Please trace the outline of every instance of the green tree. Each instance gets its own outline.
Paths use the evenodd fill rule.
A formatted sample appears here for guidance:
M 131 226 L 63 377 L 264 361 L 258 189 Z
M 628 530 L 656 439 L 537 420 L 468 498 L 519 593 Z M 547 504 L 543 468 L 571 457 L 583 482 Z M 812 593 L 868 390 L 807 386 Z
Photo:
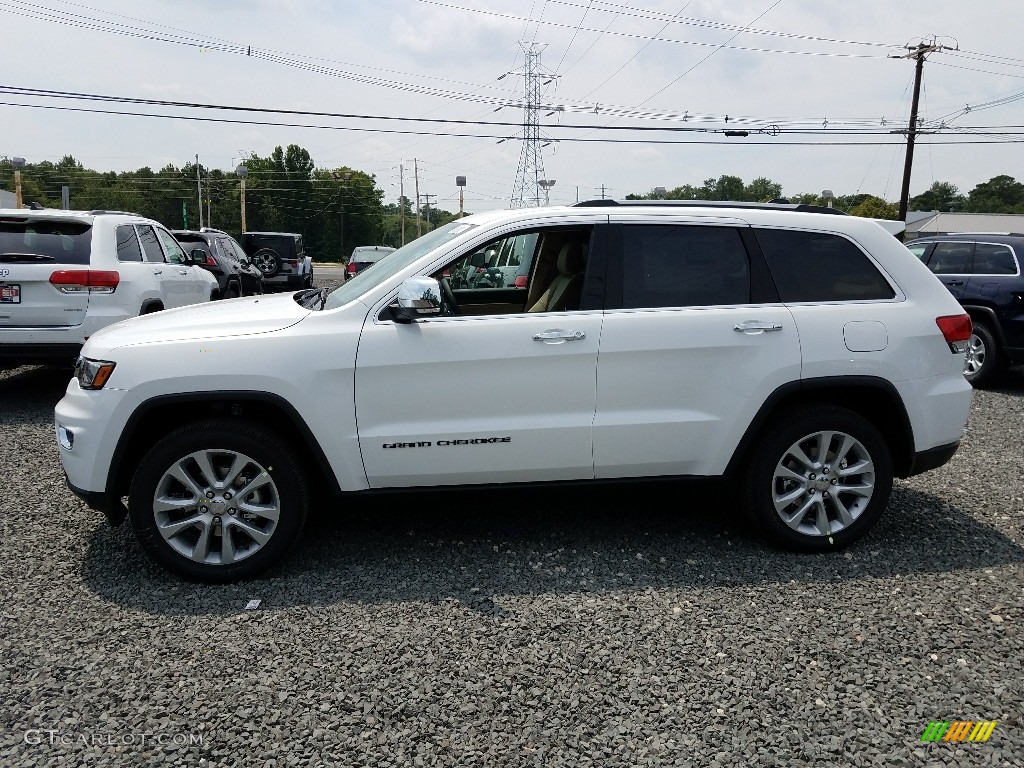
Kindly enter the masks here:
M 947 182 L 934 182 L 927 191 L 909 199 L 909 209 L 923 211 L 937 211 L 946 212 L 961 209 L 967 201 L 955 185 Z
M 1013 177 L 1006 175 L 1000 175 L 978 185 L 969 193 L 965 207 L 965 211 L 989 213 L 1013 213 L 1024 212 L 1024 185 L 1016 181 Z
M 896 220 L 898 219 L 898 206 L 894 204 L 877 197 L 869 196 L 868 198 L 849 211 L 852 215 L 870 218 Z
M 772 181 L 764 177 L 758 177 L 745 187 L 743 193 L 743 200 L 757 202 L 768 202 L 782 197 L 782 185 Z

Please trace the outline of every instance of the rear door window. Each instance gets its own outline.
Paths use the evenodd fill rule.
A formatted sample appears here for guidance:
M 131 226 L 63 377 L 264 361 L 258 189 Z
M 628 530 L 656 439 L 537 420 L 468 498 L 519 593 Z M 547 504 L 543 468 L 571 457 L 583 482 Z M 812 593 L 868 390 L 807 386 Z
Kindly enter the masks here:
M 863 251 L 847 239 L 834 234 L 792 230 L 754 229 L 755 236 L 765 256 L 782 301 L 788 303 L 867 300 L 882 300 L 894 298 L 896 292 Z
M 1001 244 L 979 243 L 975 245 L 973 269 L 971 273 L 979 275 L 1017 275 L 1018 268 L 1013 251 L 1009 246 Z
M 19 217 L 0 219 L 0 262 L 39 262 L 86 265 L 90 263 L 92 228 L 90 223 L 74 221 L 49 221 L 42 219 L 27 219 Z
M 156 234 L 151 225 L 138 225 L 136 228 L 142 248 L 145 262 L 163 263 L 165 260 Z
M 748 256 L 738 231 L 730 227 L 660 225 L 629 225 L 624 228 L 622 242 L 623 308 L 691 307 L 745 304 L 750 302 L 750 265 Z

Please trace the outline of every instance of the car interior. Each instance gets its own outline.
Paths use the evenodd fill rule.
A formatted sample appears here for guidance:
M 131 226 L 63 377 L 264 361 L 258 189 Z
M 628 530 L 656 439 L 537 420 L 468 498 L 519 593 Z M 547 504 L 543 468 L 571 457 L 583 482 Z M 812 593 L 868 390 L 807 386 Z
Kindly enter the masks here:
M 463 255 L 432 276 L 447 282 L 457 303 L 456 314 L 460 316 L 530 312 L 553 312 L 570 311 L 580 308 L 589 243 L 589 229 L 552 229 L 528 233 L 517 233 L 487 244 Z M 534 246 L 532 251 L 523 253 L 521 259 L 529 262 L 528 279 L 524 287 L 517 280 L 505 285 L 502 280 L 468 279 L 464 276 L 477 272 L 485 275 L 496 254 L 522 247 L 522 243 L 511 242 L 519 238 Z

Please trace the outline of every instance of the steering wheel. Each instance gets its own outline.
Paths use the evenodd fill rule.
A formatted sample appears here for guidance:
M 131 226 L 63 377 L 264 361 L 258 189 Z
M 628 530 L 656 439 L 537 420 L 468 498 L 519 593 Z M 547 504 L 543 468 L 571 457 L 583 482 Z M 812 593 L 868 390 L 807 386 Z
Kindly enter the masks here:
M 443 308 L 442 315 L 458 315 L 459 309 L 458 303 L 451 288 L 448 277 L 442 277 L 439 282 L 442 298 Z

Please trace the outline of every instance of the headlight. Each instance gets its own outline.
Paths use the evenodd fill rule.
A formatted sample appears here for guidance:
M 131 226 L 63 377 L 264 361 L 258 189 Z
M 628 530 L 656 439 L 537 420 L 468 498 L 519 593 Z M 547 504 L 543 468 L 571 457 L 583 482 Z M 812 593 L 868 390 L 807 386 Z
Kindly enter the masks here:
M 93 360 L 79 356 L 75 369 L 75 376 L 81 388 L 87 390 L 97 390 L 103 387 L 112 373 L 116 364 L 108 361 Z

